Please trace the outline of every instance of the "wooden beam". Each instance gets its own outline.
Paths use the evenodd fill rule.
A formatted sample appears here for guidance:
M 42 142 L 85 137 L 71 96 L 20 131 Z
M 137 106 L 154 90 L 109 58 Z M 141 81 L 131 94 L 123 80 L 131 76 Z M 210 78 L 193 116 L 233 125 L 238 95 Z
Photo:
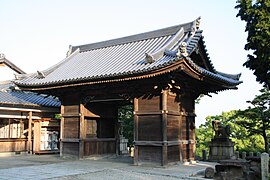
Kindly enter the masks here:
M 27 119 L 28 117 L 28 116 L 14 115 L 2 115 L 4 114 L 0 115 L 0 118 L 4 118 L 15 119 Z M 42 118 L 38 116 L 32 116 L 32 120 L 35 119 L 35 120 L 39 120 Z
M 135 114 L 138 115 L 156 115 L 161 114 L 159 115 L 165 114 L 179 116 L 180 114 L 180 112 L 169 110 L 160 110 L 158 111 L 140 111 L 138 112 L 134 111 L 134 116 Z
M 194 145 L 195 143 L 195 141 L 193 140 L 188 140 L 190 141 L 184 140 L 180 140 L 176 141 L 166 141 L 168 142 L 160 141 L 135 141 L 134 143 L 135 145 L 146 146 L 161 146 L 165 145 L 170 146 L 174 146 L 183 144 L 185 145 L 190 144 Z
M 67 142 L 70 143 L 68 142 L 73 143 L 79 143 L 80 141 L 80 139 L 78 138 L 65 138 L 60 141 L 62 142 Z
M 38 106 L 36 107 L 40 109 L 25 108 L 21 108 L 5 107 L 0 107 L 0 110 L 13 111 L 17 111 L 28 112 L 32 111 L 33 112 L 58 112 L 58 108 L 47 108 Z

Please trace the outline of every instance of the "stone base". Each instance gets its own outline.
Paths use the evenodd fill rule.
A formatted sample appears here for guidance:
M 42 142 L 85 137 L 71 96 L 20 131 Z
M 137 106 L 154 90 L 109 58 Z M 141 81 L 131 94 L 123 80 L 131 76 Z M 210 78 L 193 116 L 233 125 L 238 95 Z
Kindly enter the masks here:
M 126 139 L 122 136 L 120 136 L 120 155 L 123 155 L 128 154 L 128 148 L 127 147 L 128 139 Z
M 214 138 L 209 144 L 210 151 L 209 154 L 209 161 L 216 161 L 220 160 L 233 159 L 234 155 L 234 143 L 228 138 Z

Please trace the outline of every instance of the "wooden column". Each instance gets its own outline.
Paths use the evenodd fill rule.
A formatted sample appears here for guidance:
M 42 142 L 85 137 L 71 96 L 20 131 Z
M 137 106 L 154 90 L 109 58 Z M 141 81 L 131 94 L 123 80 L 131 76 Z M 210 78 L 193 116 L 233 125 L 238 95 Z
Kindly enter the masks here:
M 166 155 L 163 156 L 163 131 L 165 132 L 166 130 L 162 128 L 163 124 L 162 105 L 162 95 L 152 97 L 151 99 L 143 98 L 139 98 L 134 100 L 134 119 L 135 123 L 134 127 L 135 137 L 135 152 L 134 163 L 139 165 L 140 164 L 145 164 L 147 163 L 163 165 L 163 159 Z
M 81 134 L 80 129 L 81 116 L 80 109 L 80 105 L 77 100 L 75 95 L 74 99 L 69 97 L 70 98 L 62 102 L 61 113 L 62 118 L 61 121 L 61 147 L 60 154 L 62 158 L 73 158 L 78 159 L 83 156 L 82 152 L 80 149 L 80 138 Z M 72 100 L 76 99 L 75 100 L 74 102 L 70 102 L 67 100 Z
M 24 124 L 22 119 L 20 119 L 20 138 L 24 137 L 23 136 L 24 130 Z
M 11 125 L 11 121 L 12 120 L 8 119 L 8 138 L 11 138 L 11 129 L 12 131 Z
M 138 110 L 138 98 L 135 98 L 134 101 L 134 142 L 138 141 L 138 115 L 135 113 L 138 112 L 139 108 Z M 139 156 L 138 151 L 138 146 L 135 145 L 134 148 L 134 165 L 138 165 L 139 162 L 138 159 L 139 161 L 138 156 Z
M 195 159 L 195 118 L 194 107 L 195 107 L 194 103 L 194 99 L 191 94 L 187 93 L 181 96 L 181 106 L 180 106 L 182 126 L 181 125 L 182 131 L 182 139 L 183 143 L 182 148 L 183 161 L 191 161 Z
M 153 97 L 149 99 L 145 98 L 134 98 L 134 139 L 135 145 L 134 160 L 134 164 L 136 165 L 148 163 L 154 164 L 158 164 L 164 166 L 168 164 L 168 141 L 167 137 L 168 111 L 168 91 L 166 90 L 159 95 Z
M 84 142 L 86 137 L 85 126 L 84 110 L 84 108 L 85 108 L 83 104 L 78 105 L 80 106 L 80 127 L 79 132 L 80 130 L 79 134 L 80 132 L 79 139 L 80 139 L 79 144 L 79 158 L 83 158 L 84 154 Z
M 157 163 L 163 166 L 167 165 L 169 163 L 181 162 L 187 157 L 186 148 L 185 146 L 189 146 L 190 140 L 189 130 L 186 126 L 186 120 L 183 116 L 181 112 L 180 103 L 182 106 L 182 101 L 177 97 L 179 96 L 173 93 L 168 90 L 164 90 L 159 96 L 155 96 L 150 99 L 142 98 L 134 99 L 134 140 L 135 144 L 134 163 L 136 165 L 147 163 L 157 164 Z
M 167 137 L 167 124 L 168 104 L 167 99 L 168 91 L 166 90 L 162 92 L 162 142 L 163 140 L 162 147 L 162 160 L 161 165 L 163 166 L 167 165 L 168 161 L 167 152 L 168 154 L 167 144 L 168 146 Z
M 64 135 L 63 136 L 64 129 L 64 117 L 62 116 L 64 113 L 64 107 L 65 106 L 61 105 L 60 113 L 61 113 L 60 128 L 60 157 L 63 157 L 63 140 L 62 142 Z
M 27 147 L 28 153 L 32 153 L 32 112 L 31 110 L 28 114 L 28 121 L 29 119 L 28 124 L 28 142 L 27 140 L 28 144 L 27 142 L 28 146 Z
M 41 141 L 41 121 L 37 120 L 35 121 L 34 122 L 34 132 L 33 147 L 33 153 L 38 153 L 40 151 Z

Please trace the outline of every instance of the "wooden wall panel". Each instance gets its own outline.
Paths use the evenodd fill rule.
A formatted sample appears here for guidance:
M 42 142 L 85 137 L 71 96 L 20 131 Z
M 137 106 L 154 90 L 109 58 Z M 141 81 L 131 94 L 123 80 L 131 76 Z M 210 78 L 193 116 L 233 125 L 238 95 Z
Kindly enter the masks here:
M 116 152 L 116 142 L 115 140 L 97 139 L 93 139 L 91 140 L 86 140 L 84 143 L 84 156 L 96 155 L 105 154 L 115 154 Z
M 79 110 L 79 105 L 65 105 L 64 108 L 64 114 L 67 115 L 72 114 L 70 115 L 74 114 L 78 114 L 80 109 Z
M 162 147 L 146 146 L 139 146 L 138 149 L 139 153 L 138 151 L 139 159 L 138 158 L 139 163 L 148 163 L 146 162 L 153 163 L 157 163 L 161 164 L 162 151 Z
M 83 112 L 85 116 L 89 117 L 102 118 L 108 118 L 117 117 L 118 110 L 117 106 L 114 105 L 110 103 L 109 104 L 103 103 L 91 103 L 86 105 Z
M 181 120 L 182 124 L 181 128 L 182 134 L 182 140 L 187 140 L 188 136 L 187 138 L 187 126 L 186 117 L 185 116 L 181 116 Z
M 180 161 L 180 157 L 179 146 L 177 145 L 175 146 L 169 146 L 168 149 L 168 160 L 169 164 L 171 162 L 175 162 Z
M 174 95 L 168 95 L 168 101 L 167 99 L 168 102 L 167 107 L 169 111 L 175 111 L 179 112 L 180 110 L 179 102 L 176 101 L 176 96 Z
M 180 118 L 179 116 L 169 115 L 168 114 L 167 125 L 167 140 L 170 141 L 178 140 L 180 135 L 179 134 L 179 127 L 180 129 L 179 124 Z
M 75 142 L 74 143 L 72 142 L 61 142 L 63 143 L 62 150 L 63 158 L 73 158 L 77 159 L 78 158 L 79 150 L 79 143 Z
M 1 146 L 0 144 L 0 153 L 3 152 L 25 152 L 27 149 L 27 143 L 26 139 L 1 139 L 0 142 Z
M 152 99 L 139 99 L 138 104 L 138 111 L 143 111 L 141 112 L 150 111 L 159 111 L 161 108 L 161 103 L 160 96 L 155 96 L 157 97 L 153 97 Z
M 64 128 L 64 138 L 79 138 L 79 131 L 80 133 L 79 128 L 80 126 L 79 121 L 80 123 L 80 118 L 72 117 L 65 117 Z
M 85 130 L 85 137 L 88 138 L 95 138 L 93 137 L 97 138 L 98 131 L 97 129 L 98 127 L 97 122 L 98 124 L 97 120 L 85 120 L 84 126 Z
M 162 124 L 161 119 L 161 115 L 147 115 L 143 116 L 139 116 L 138 129 L 138 140 L 141 141 L 161 141 L 162 139 L 162 130 L 161 128 Z

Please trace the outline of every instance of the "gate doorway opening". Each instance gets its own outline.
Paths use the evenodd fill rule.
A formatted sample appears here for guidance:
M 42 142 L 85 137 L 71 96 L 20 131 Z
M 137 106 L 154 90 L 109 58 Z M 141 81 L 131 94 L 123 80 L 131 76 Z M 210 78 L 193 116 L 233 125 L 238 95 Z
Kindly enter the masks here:
M 120 155 L 125 153 L 131 156 L 132 158 L 134 155 L 134 113 L 134 106 L 132 105 L 122 105 L 124 106 L 119 106 L 118 111 L 118 115 L 119 129 L 118 133 L 120 137 L 119 148 Z M 127 152 L 121 152 L 122 149 L 124 149 L 127 148 Z M 121 142 L 121 138 L 122 136 L 124 140 L 123 141 L 125 142 Z

